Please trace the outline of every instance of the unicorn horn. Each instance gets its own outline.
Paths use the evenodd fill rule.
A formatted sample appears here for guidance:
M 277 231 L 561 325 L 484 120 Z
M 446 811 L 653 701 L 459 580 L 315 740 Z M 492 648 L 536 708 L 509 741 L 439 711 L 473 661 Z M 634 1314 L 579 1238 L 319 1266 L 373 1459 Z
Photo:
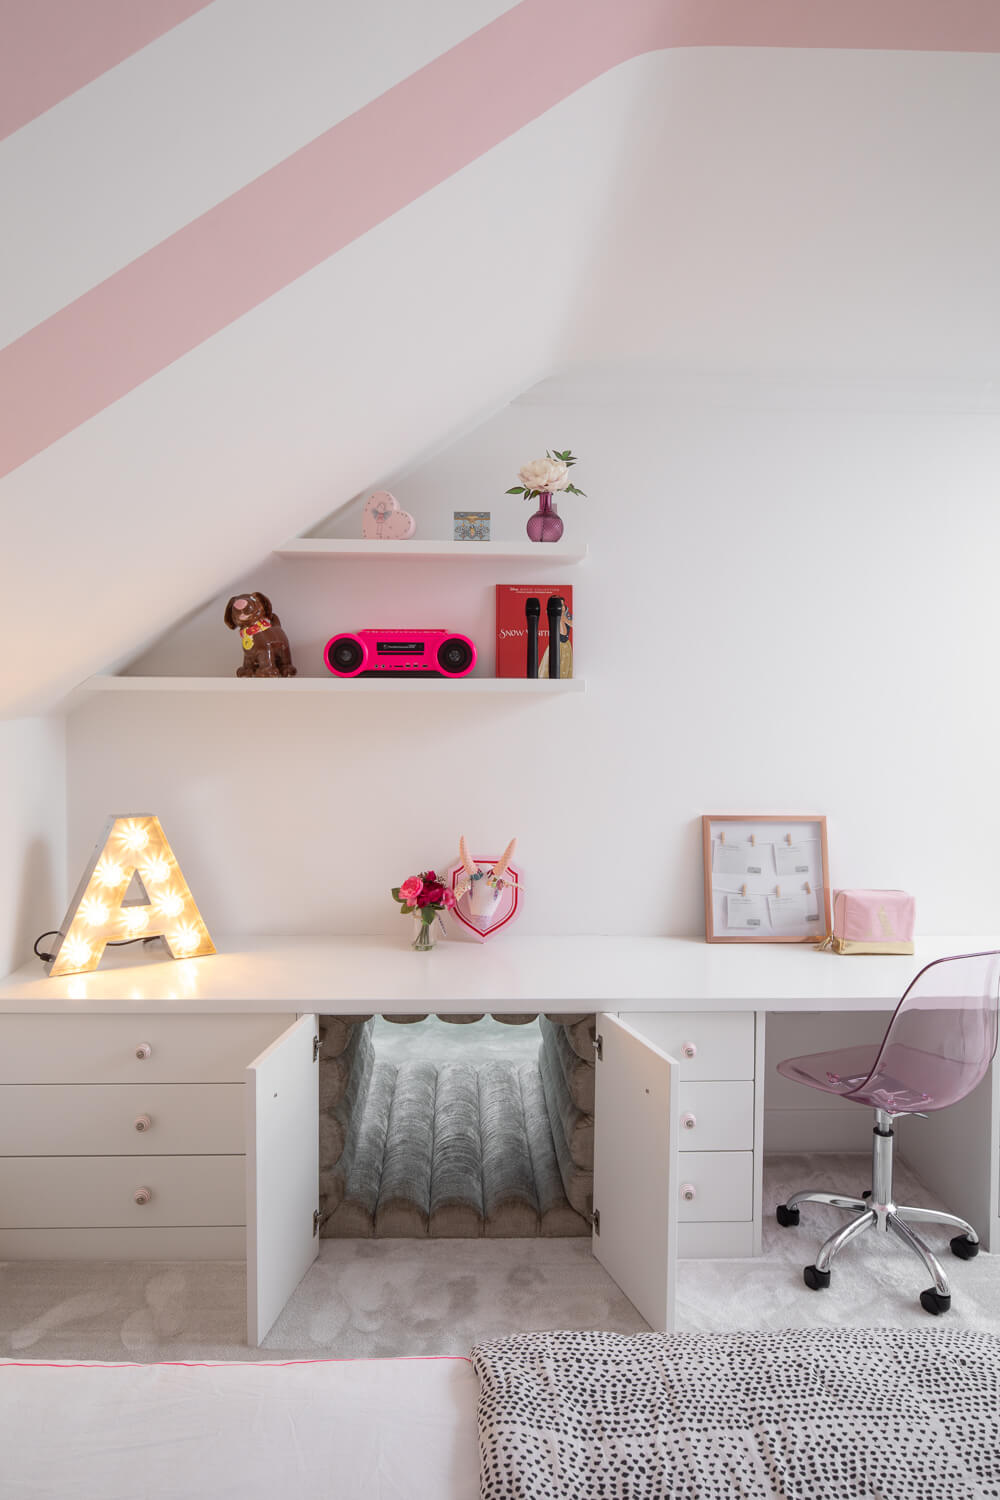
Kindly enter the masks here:
M 460 835 L 459 846 L 460 859 L 467 874 L 471 877 L 475 872 L 475 867 L 469 858 L 465 837 Z
M 516 836 L 510 842 L 502 855 L 493 868 L 493 876 L 498 879 L 504 875 L 510 860 L 513 856 L 517 842 Z

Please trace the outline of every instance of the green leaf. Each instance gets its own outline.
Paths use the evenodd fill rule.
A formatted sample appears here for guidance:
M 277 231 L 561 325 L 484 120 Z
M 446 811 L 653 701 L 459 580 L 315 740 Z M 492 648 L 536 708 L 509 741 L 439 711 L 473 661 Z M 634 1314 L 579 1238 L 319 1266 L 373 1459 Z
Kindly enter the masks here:
M 398 901 L 400 900 L 400 887 L 393 887 L 391 893 L 394 899 Z
M 516 494 L 524 494 L 524 486 L 515 486 L 504 492 L 509 495 Z
M 430 925 L 433 921 L 436 915 L 436 911 L 432 906 L 427 906 L 422 909 L 421 918 L 424 925 Z

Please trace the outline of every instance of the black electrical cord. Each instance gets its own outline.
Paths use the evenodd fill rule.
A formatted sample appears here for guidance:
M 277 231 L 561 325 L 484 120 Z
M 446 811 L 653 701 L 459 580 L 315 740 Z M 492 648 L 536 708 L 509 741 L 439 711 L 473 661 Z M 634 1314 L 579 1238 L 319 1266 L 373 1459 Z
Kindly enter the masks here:
M 60 935 L 58 930 L 50 930 L 41 934 L 37 937 L 33 946 L 35 955 L 41 960 L 45 962 L 49 962 L 53 960 L 56 955 L 53 954 L 39 952 L 39 944 L 47 937 L 51 935 Z
M 50 962 L 54 960 L 56 955 L 52 953 L 44 953 L 39 951 L 39 944 L 47 937 L 51 935 L 62 935 L 60 931 L 57 929 L 44 932 L 36 938 L 33 948 L 36 956 L 43 962 Z M 127 946 L 137 942 L 152 942 L 157 940 L 156 935 L 141 935 L 135 938 L 126 940 L 109 940 L 106 946 Z

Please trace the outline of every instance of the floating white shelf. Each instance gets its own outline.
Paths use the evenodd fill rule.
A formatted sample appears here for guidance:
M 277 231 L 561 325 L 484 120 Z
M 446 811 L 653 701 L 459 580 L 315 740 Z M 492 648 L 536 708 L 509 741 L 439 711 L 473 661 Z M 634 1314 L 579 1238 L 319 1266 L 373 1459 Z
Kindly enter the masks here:
M 341 559 L 358 560 L 399 558 L 447 560 L 534 560 L 549 566 L 579 562 L 587 556 L 586 544 L 514 542 L 459 542 L 444 540 L 379 541 L 355 538 L 294 538 L 275 550 L 275 555 L 285 558 Z
M 555 696 L 586 692 L 586 680 L 578 677 L 563 680 L 471 677 L 457 679 L 412 677 L 389 675 L 380 679 L 363 678 L 345 679 L 306 677 L 267 679 L 241 679 L 234 677 L 135 676 L 94 675 L 81 684 L 78 691 L 84 694 L 103 692 L 148 692 L 239 693 L 249 696 L 324 694 L 331 698 L 348 693 L 378 695 L 390 693 L 442 693 L 460 697 L 471 694 Z

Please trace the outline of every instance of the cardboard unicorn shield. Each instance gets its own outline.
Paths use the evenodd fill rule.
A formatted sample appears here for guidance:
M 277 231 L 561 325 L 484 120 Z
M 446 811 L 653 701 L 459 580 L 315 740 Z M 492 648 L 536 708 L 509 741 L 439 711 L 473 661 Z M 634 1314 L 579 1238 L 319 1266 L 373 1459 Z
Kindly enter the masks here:
M 448 880 L 457 900 L 452 913 L 481 943 L 507 926 L 520 914 L 520 871 L 510 863 L 517 843 L 513 838 L 500 857 L 473 860 L 469 855 L 464 835 L 459 842 L 460 859 L 448 870 Z

